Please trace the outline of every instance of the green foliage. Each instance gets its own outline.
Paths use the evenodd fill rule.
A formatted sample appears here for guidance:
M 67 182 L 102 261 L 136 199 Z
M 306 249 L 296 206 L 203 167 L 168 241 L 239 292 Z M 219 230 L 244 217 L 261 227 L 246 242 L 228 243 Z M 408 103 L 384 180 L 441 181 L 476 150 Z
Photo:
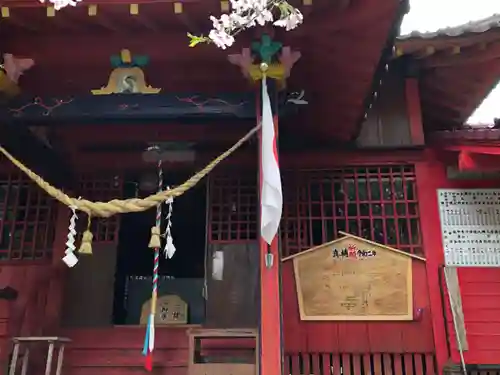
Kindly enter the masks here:
M 190 47 L 194 47 L 199 44 L 202 43 L 206 43 L 210 42 L 210 40 L 209 38 L 202 35 L 200 36 L 196 36 L 190 33 L 187 33 L 188 38 L 190 39 L 189 46 Z

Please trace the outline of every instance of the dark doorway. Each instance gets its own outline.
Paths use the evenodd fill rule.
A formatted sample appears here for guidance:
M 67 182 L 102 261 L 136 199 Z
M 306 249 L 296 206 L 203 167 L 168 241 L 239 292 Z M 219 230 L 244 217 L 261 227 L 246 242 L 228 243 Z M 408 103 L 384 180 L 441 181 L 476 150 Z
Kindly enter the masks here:
M 167 260 L 161 248 L 159 275 L 160 273 L 159 294 L 176 294 L 187 302 L 190 310 L 189 314 L 194 323 L 199 324 L 204 317 L 204 301 L 202 295 L 205 273 L 206 229 L 206 185 L 201 183 L 173 202 L 172 235 L 176 251 L 171 259 Z M 154 251 L 148 247 L 151 229 L 155 222 L 156 209 L 152 209 L 145 212 L 123 215 L 121 220 L 118 249 L 115 283 L 114 316 L 114 324 L 139 324 L 140 311 L 143 303 L 151 297 L 151 281 Z M 170 172 L 164 171 L 164 186 L 177 186 L 190 177 L 191 173 Z M 136 183 L 127 183 L 124 194 L 128 199 L 139 194 L 140 198 L 153 192 L 141 192 Z M 165 228 L 165 216 L 169 207 L 163 205 L 162 233 Z M 131 176 L 130 181 L 137 181 L 141 176 Z M 164 246 L 164 238 L 161 245 Z

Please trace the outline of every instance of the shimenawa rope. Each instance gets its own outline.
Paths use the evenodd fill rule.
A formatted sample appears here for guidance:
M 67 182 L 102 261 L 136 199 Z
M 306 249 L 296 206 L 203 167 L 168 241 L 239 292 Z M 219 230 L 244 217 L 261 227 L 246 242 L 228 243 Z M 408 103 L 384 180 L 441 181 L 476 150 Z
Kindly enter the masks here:
M 180 196 L 193 187 L 220 163 L 240 147 L 244 143 L 252 137 L 260 128 L 260 123 L 250 131 L 230 148 L 211 162 L 204 168 L 179 186 L 172 189 L 159 192 L 142 199 L 136 198 L 121 200 L 116 199 L 106 202 L 95 202 L 84 199 L 78 199 L 69 196 L 62 191 L 53 186 L 27 167 L 12 155 L 4 148 L 0 145 L 0 152 L 48 194 L 60 202 L 69 207 L 74 207 L 78 210 L 82 211 L 93 217 L 102 217 L 106 218 L 119 213 L 142 212 L 156 206 L 171 197 L 176 197 Z

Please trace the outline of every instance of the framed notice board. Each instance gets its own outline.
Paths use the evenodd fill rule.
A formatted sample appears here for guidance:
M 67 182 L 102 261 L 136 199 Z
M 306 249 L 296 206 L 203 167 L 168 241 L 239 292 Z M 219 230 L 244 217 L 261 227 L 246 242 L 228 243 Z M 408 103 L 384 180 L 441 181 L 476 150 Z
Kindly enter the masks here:
M 344 237 L 283 259 L 283 261 L 293 261 L 298 302 L 301 320 L 318 321 L 351 320 L 364 321 L 375 320 L 413 320 L 412 265 L 413 260 L 424 261 L 425 259 L 348 234 L 342 233 Z

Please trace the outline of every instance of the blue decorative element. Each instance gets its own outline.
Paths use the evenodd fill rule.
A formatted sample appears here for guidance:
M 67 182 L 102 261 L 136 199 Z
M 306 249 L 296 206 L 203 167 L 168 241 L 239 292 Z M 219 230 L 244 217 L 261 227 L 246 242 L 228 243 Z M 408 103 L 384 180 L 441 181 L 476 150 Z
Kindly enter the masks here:
M 149 349 L 149 339 L 150 333 L 151 319 L 151 315 L 150 315 L 146 326 L 146 330 L 144 344 L 142 353 L 145 357 L 148 353 Z
M 268 34 L 262 34 L 260 42 L 253 42 L 251 46 L 252 51 L 260 57 L 262 63 L 270 64 L 273 58 L 279 51 L 282 47 L 282 43 L 274 41 L 272 39 Z
M 131 58 L 131 62 L 129 63 L 125 63 L 120 55 L 113 55 L 110 59 L 112 67 L 115 68 L 143 67 L 149 64 L 149 57 L 147 56 L 139 56 L 141 55 L 133 56 Z

